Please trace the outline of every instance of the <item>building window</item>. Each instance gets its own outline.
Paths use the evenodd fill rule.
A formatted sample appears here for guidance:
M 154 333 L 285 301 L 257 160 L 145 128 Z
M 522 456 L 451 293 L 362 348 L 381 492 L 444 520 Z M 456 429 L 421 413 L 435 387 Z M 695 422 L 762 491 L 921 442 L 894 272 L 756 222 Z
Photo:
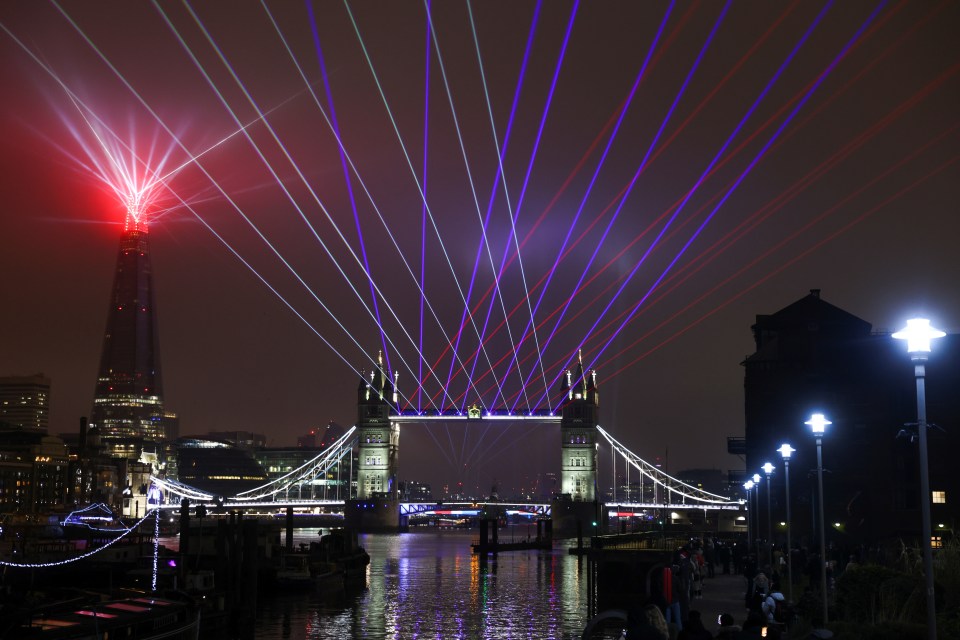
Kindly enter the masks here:
M 945 491 L 932 491 L 932 502 L 936 504 L 945 504 L 946 500 Z
M 943 547 L 943 541 L 942 536 L 938 535 L 931 535 L 931 548 L 935 549 L 939 549 Z

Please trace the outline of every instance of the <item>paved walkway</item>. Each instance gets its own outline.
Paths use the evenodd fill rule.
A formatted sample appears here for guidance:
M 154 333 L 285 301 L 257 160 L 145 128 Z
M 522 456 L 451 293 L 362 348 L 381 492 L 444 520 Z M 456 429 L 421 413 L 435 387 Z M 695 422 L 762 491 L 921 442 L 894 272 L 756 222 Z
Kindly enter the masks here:
M 703 580 L 702 599 L 692 599 L 690 609 L 701 611 L 701 617 L 705 627 L 715 635 L 719 627 L 717 620 L 720 614 L 726 612 L 732 614 L 736 625 L 742 625 L 746 617 L 746 611 L 744 599 L 746 588 L 746 580 L 742 575 L 724 574 L 717 571 L 714 578 L 707 578 Z
M 714 636 L 719 629 L 718 618 L 721 613 L 730 613 L 734 618 L 734 623 L 739 626 L 743 625 L 747 615 L 744 599 L 746 590 L 746 579 L 741 575 L 724 574 L 717 572 L 714 578 L 706 578 L 703 583 L 702 598 L 691 601 L 690 609 L 699 611 L 705 627 Z M 596 626 L 591 628 L 594 635 L 585 634 L 584 637 L 617 637 L 620 629 L 624 628 L 624 620 L 620 618 L 610 618 L 614 621 L 601 621 L 603 615 L 595 619 Z

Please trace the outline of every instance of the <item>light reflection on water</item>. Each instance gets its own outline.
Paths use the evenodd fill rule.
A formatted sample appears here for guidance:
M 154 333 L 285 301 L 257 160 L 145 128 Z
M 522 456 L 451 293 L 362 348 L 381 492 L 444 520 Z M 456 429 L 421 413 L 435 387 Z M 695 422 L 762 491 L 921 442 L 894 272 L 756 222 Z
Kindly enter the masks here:
M 503 553 L 485 563 L 471 553 L 470 544 L 474 534 L 464 531 L 361 536 L 361 543 L 372 556 L 365 589 L 334 602 L 315 593 L 260 594 L 255 637 L 272 640 L 367 638 L 372 639 L 435 638 L 579 638 L 586 621 L 586 589 L 585 566 L 564 547 L 557 546 L 552 552 L 522 551 Z M 314 529 L 311 537 L 297 537 L 299 541 L 316 540 Z M 509 540 L 509 533 L 501 532 L 500 540 Z

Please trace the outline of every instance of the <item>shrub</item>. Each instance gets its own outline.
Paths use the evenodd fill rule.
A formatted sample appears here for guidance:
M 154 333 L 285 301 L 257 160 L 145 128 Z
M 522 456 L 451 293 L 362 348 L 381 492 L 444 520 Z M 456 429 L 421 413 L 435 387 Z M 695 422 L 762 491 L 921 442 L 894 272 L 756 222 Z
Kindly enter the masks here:
M 837 640 L 924 640 L 927 636 L 925 625 L 916 623 L 893 623 L 876 626 L 859 624 L 846 621 L 833 623 L 828 626 L 834 633 Z
M 957 615 L 960 610 L 960 542 L 953 538 L 934 554 L 934 563 L 937 586 L 937 605 L 938 611 L 942 609 Z
M 898 622 L 922 622 L 924 618 L 923 586 L 917 576 L 908 574 L 878 565 L 855 565 L 848 568 L 836 582 L 838 618 L 848 622 L 871 625 Z

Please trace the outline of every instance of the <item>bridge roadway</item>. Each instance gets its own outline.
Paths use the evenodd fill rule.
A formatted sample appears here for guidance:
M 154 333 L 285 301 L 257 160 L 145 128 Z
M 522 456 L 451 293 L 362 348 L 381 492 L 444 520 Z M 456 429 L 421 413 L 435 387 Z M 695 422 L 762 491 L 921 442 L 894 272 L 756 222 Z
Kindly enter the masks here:
M 400 502 L 399 506 L 400 516 L 423 515 L 452 515 L 475 516 L 485 509 L 492 508 L 504 508 L 507 515 L 523 515 L 541 517 L 551 517 L 551 507 L 549 503 L 483 501 L 457 501 L 455 502 Z M 294 500 L 285 499 L 272 501 L 243 501 L 229 500 L 223 503 L 224 510 L 273 509 L 284 509 L 288 508 L 312 510 L 318 508 L 328 510 L 329 513 L 343 513 L 345 500 L 320 500 L 316 499 Z M 627 516 L 640 511 L 660 509 L 678 511 L 684 510 L 711 511 L 718 510 L 735 511 L 745 507 L 741 504 L 715 503 L 692 504 L 680 503 L 635 503 L 614 502 L 601 505 L 605 510 L 616 511 L 618 516 Z M 203 504 L 209 507 L 215 507 L 219 504 L 212 500 L 191 500 L 192 505 Z M 177 502 L 159 505 L 159 509 L 172 510 L 181 508 Z
M 324 451 L 299 467 L 260 486 L 225 499 L 171 479 L 152 476 L 148 499 L 150 506 L 163 501 L 164 494 L 172 503 L 163 506 L 167 509 L 179 507 L 179 501 L 173 496 L 189 499 L 191 503 L 238 509 L 285 509 L 291 506 L 299 511 L 322 509 L 328 512 L 347 513 L 354 502 L 311 498 L 290 500 L 290 494 L 302 495 L 302 488 L 327 475 L 335 464 L 339 473 L 344 457 L 351 454 L 358 444 L 357 427 L 352 427 Z M 624 516 L 641 511 L 659 510 L 682 511 L 738 511 L 744 508 L 743 501 L 712 493 L 673 477 L 631 452 L 597 424 L 594 429 L 610 444 L 613 455 L 620 455 L 629 467 L 639 471 L 641 486 L 646 478 L 654 492 L 654 500 L 647 502 L 618 501 L 615 495 L 604 507 Z M 474 512 L 493 504 L 515 511 L 545 517 L 552 516 L 550 505 L 533 503 L 526 504 L 486 501 L 453 503 L 403 502 L 397 508 L 399 517 L 434 514 L 452 510 Z M 485 413 L 474 407 L 465 416 L 423 415 L 393 415 L 390 422 L 464 422 L 492 420 L 501 421 L 562 422 L 561 416 L 536 414 L 508 415 Z M 363 510 L 377 506 L 369 513 L 384 512 L 387 505 L 380 506 L 381 498 L 374 496 L 355 503 Z M 583 515 L 595 511 L 595 502 L 572 503 Z M 571 461 L 584 459 L 573 457 L 568 461 L 572 467 L 586 468 Z M 578 450 L 578 455 L 590 452 Z M 597 517 L 593 514 L 584 517 Z

